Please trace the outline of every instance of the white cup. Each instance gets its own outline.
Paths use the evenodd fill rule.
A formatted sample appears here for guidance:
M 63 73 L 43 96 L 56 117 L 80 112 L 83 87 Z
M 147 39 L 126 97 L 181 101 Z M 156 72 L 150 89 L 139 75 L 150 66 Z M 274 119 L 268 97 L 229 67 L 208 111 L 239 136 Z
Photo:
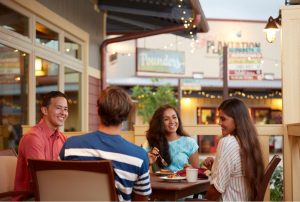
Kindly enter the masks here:
M 198 178 L 198 169 L 194 168 L 186 168 L 186 177 L 188 182 L 196 182 Z

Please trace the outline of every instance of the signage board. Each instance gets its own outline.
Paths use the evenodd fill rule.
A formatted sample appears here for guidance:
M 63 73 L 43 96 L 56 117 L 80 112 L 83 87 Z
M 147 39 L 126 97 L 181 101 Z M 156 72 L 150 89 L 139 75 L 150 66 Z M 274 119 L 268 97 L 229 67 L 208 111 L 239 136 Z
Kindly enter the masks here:
M 151 72 L 158 73 L 179 74 L 184 74 L 185 72 L 185 53 L 182 51 L 177 51 L 163 50 L 153 49 L 139 48 L 137 52 L 137 72 Z
M 228 48 L 228 79 L 231 80 L 262 80 L 263 78 L 261 63 L 262 57 L 261 51 L 260 47 L 256 47 L 252 48 Z

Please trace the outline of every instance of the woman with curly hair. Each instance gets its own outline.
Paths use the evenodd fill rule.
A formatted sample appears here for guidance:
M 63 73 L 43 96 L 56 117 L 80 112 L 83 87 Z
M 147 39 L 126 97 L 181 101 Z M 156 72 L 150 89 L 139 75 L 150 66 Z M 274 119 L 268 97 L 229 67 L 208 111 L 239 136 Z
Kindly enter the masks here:
M 187 135 L 183 129 L 181 120 L 177 111 L 175 108 L 169 105 L 163 105 L 157 109 L 151 118 L 148 131 L 146 133 L 147 143 L 143 145 L 144 149 L 148 152 L 148 155 L 150 160 L 150 164 L 155 164 L 160 170 L 161 168 L 176 171 L 183 169 L 186 164 L 190 164 L 192 167 L 199 168 L 198 146 L 195 140 Z M 159 149 L 153 155 L 153 148 Z M 161 157 L 156 154 L 160 153 Z M 159 158 L 163 157 L 164 161 Z
M 216 156 L 212 166 L 211 184 L 206 194 L 205 198 L 209 200 L 238 201 L 250 201 L 255 200 L 259 187 L 262 182 L 264 174 L 264 165 L 262 157 L 262 153 L 256 129 L 250 116 L 249 111 L 244 102 L 236 98 L 231 98 L 222 102 L 218 109 L 219 110 L 220 124 L 222 131 L 222 136 L 218 144 Z M 209 165 L 208 159 L 206 159 L 203 165 Z

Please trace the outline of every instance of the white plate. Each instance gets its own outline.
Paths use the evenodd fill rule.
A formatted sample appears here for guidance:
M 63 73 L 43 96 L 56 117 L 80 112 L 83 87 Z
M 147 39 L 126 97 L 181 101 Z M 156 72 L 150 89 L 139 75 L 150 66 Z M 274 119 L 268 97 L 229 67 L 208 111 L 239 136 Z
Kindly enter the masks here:
M 177 182 L 183 180 L 187 179 L 185 178 L 187 177 L 178 176 L 173 178 L 169 178 L 166 176 L 161 177 L 159 178 L 165 181 L 172 182 Z

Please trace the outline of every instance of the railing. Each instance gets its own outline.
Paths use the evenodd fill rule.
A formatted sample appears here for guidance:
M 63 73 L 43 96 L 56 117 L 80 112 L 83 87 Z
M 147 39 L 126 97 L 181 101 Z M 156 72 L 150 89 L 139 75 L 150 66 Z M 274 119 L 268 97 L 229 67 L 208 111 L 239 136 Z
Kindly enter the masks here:
M 121 136 L 127 140 L 128 141 L 134 143 L 134 131 L 121 131 Z M 70 132 L 64 132 L 64 136 L 65 135 L 68 137 L 79 135 L 81 135 L 86 133 L 88 132 L 80 131 L 74 131 Z M 33 126 L 28 125 L 22 125 L 22 133 L 23 135 Z
M 300 123 L 296 123 L 294 124 L 289 124 L 287 125 L 288 135 L 291 136 L 300 137 Z
M 268 149 L 269 142 L 267 141 L 265 145 L 265 139 L 269 139 L 269 136 L 276 135 L 283 135 L 283 125 L 281 124 L 267 124 L 265 125 L 256 125 L 257 130 L 261 141 L 262 141 L 262 147 L 267 147 Z M 219 125 L 215 124 L 211 124 L 209 125 L 186 125 L 183 127 L 188 134 L 193 135 L 221 135 L 221 129 Z M 146 140 L 145 136 L 145 132 L 148 128 L 148 126 L 146 125 L 139 125 L 134 127 L 135 128 L 134 133 L 135 139 L 134 143 L 138 145 L 142 144 Z

